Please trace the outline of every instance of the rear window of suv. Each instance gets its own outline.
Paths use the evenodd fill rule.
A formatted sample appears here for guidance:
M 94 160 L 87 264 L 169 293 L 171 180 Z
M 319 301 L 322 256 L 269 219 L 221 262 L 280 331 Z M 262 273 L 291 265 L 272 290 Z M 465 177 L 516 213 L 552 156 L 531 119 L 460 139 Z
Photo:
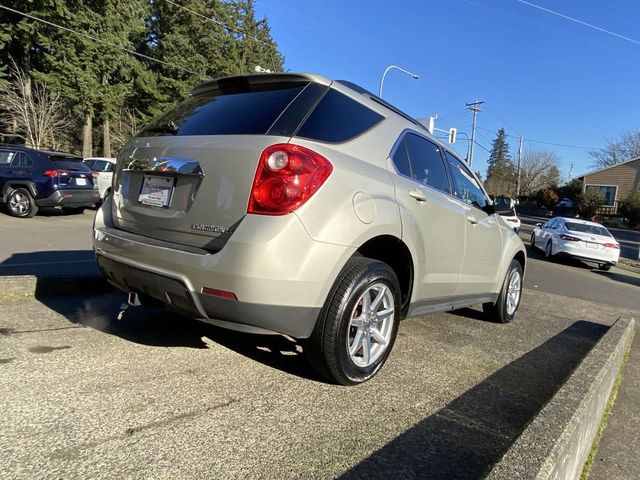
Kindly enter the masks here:
M 299 130 L 295 136 L 331 143 L 339 143 L 347 141 L 363 133 L 381 121 L 384 117 L 358 102 L 331 88 L 322 99 Z
M 182 136 L 195 135 L 226 135 L 249 134 L 266 134 L 270 127 L 298 94 L 303 90 L 307 83 L 286 83 L 281 84 L 253 85 L 249 84 L 239 85 L 233 88 L 200 93 L 189 97 L 141 131 L 137 136 L 176 135 Z
M 54 164 L 56 168 L 64 170 L 86 172 L 90 172 L 91 170 L 82 160 L 81 158 L 68 157 L 58 156 L 51 156 L 50 159 Z

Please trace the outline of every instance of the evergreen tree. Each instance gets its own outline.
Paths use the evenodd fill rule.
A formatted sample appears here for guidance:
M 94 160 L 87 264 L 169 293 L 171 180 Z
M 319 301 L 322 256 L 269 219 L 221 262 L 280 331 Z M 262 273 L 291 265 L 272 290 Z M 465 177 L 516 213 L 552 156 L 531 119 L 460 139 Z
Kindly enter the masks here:
M 485 183 L 485 187 L 491 196 L 512 196 L 515 185 L 515 180 L 516 172 L 509 153 L 509 146 L 506 140 L 506 133 L 503 127 L 497 133 L 496 137 L 493 142 L 488 162 L 487 179 Z

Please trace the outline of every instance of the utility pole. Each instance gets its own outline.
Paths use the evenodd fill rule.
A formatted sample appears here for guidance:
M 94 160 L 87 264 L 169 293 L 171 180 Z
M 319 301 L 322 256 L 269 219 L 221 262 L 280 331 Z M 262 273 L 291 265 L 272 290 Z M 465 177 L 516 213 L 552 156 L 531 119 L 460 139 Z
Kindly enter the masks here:
M 571 161 L 569 171 L 568 177 L 569 175 L 569 182 L 572 178 L 573 165 L 573 161 Z
M 473 158 L 473 154 L 475 141 L 476 125 L 476 117 L 478 112 L 483 111 L 477 107 L 485 102 L 483 101 L 478 101 L 476 98 L 473 103 L 466 103 L 466 107 L 468 107 L 473 113 L 472 133 L 471 137 L 468 161 L 468 165 L 471 169 Z
M 524 140 L 523 136 L 520 136 L 518 151 L 517 177 L 516 186 L 516 198 L 517 200 L 520 195 L 521 181 L 521 168 L 522 154 L 523 140 Z

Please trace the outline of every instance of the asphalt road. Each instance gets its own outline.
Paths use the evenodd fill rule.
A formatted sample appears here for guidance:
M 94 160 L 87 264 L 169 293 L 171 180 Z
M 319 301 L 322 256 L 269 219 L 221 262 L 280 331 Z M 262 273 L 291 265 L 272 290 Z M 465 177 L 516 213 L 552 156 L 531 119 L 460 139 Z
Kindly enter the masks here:
M 609 325 L 620 316 L 639 316 L 637 277 L 618 270 L 608 274 L 594 272 L 585 265 L 548 262 L 534 254 L 530 258 L 521 310 L 513 324 L 499 325 L 486 321 L 476 308 L 409 319 L 403 322 L 392 357 L 377 378 L 360 387 L 346 388 L 326 384 L 308 368 L 298 344 L 284 337 L 247 335 L 229 332 L 159 310 L 133 309 L 120 321 L 114 320 L 122 294 L 34 299 L 0 303 L 0 478 L 399 478 L 478 478 L 488 471 L 559 387 Z M 55 254 L 54 235 L 73 251 L 88 251 L 91 216 L 38 218 L 13 229 L 0 216 L 0 228 L 23 235 L 15 244 L 21 256 L 4 253 L 3 265 L 26 273 L 63 264 L 15 265 L 35 251 Z M 16 239 L 2 235 L 4 247 Z

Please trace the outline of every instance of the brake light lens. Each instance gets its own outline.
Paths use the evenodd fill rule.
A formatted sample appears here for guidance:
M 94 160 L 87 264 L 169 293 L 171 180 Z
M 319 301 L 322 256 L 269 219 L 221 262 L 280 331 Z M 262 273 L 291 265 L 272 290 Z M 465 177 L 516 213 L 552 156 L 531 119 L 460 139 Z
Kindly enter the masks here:
M 331 174 L 333 166 L 327 159 L 312 150 L 298 145 L 288 144 L 276 144 L 266 148 L 261 155 L 251 191 L 247 213 L 270 215 L 282 215 L 292 212 L 301 206 L 315 193 Z
M 620 249 L 620 246 L 617 244 L 610 243 L 606 243 L 602 245 L 606 248 Z
M 237 296 L 232 292 L 224 291 L 207 287 L 202 287 L 201 293 L 208 295 L 222 298 L 230 300 L 237 300 Z
M 562 240 L 571 241 L 581 241 L 582 239 L 572 236 L 564 234 L 561 234 L 560 237 Z
M 91 175 L 94 179 L 99 177 L 99 172 L 93 171 L 92 170 Z
M 68 175 L 69 172 L 65 170 L 59 169 L 55 169 L 51 170 L 48 170 L 43 173 L 44 176 L 51 177 L 61 176 Z

